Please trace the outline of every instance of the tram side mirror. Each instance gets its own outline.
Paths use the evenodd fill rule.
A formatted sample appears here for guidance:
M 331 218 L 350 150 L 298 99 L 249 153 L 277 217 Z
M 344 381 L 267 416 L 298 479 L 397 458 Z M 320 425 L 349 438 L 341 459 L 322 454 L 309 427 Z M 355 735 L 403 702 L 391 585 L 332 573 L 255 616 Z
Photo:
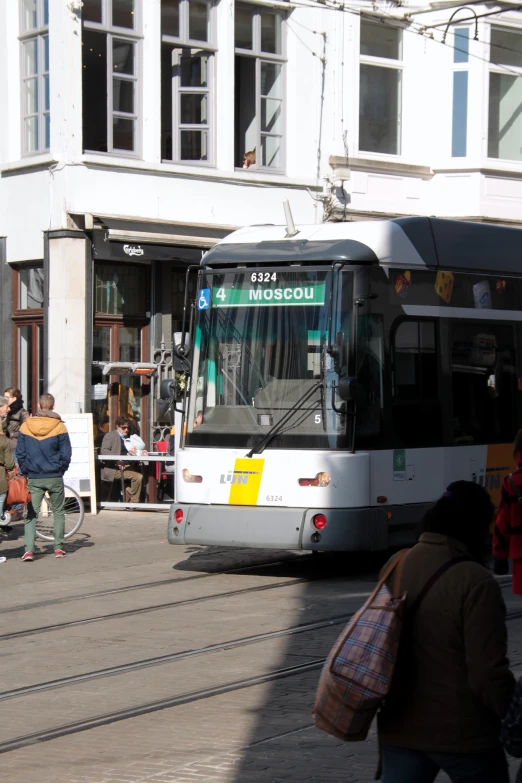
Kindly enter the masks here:
M 172 400 L 177 394 L 177 381 L 174 379 L 166 379 L 161 381 L 160 386 L 160 400 Z
M 337 388 L 337 392 L 340 398 L 344 401 L 354 401 L 357 393 L 358 387 L 357 379 L 353 377 L 341 377 L 339 381 Z
M 333 359 L 334 363 L 334 369 L 337 374 L 340 374 L 341 369 L 344 363 L 345 341 L 344 332 L 340 331 L 337 334 L 335 343 L 330 346 L 329 352 Z
M 192 350 L 192 340 L 189 333 L 177 332 L 173 334 L 173 366 L 175 371 L 186 373 L 190 372 L 190 361 Z

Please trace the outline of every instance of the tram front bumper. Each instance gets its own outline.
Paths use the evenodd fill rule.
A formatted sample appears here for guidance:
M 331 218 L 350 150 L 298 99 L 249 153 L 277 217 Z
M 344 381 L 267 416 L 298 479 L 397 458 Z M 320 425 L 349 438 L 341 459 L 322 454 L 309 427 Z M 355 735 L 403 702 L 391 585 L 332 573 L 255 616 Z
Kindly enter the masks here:
M 184 504 L 176 503 L 171 506 L 168 525 L 168 539 L 171 544 L 180 545 L 185 544 L 323 551 L 334 550 L 354 551 L 384 549 L 388 546 L 387 519 L 384 510 L 378 508 L 336 509 Z M 326 515 L 327 526 L 318 531 L 313 523 L 313 517 L 318 513 Z

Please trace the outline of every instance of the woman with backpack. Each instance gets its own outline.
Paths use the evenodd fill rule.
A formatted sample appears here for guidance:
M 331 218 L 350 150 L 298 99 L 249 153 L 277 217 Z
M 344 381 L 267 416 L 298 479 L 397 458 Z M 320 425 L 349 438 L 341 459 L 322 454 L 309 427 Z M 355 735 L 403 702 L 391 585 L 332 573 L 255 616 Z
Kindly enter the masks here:
M 407 594 L 406 617 L 397 664 L 390 691 L 378 716 L 378 729 L 384 783 L 432 783 L 441 769 L 455 783 L 509 783 L 506 758 L 499 739 L 501 723 L 512 698 L 514 679 L 508 663 L 504 604 L 499 585 L 483 563 L 494 508 L 487 491 L 478 484 L 458 480 L 452 483 L 424 518 L 424 534 L 404 559 L 400 590 Z M 426 593 L 409 626 L 408 610 L 432 576 L 450 561 L 454 561 Z
M 522 428 L 516 435 L 513 448 L 513 455 L 517 465 L 517 469 L 503 479 L 499 504 L 493 536 L 492 550 L 495 559 L 494 568 L 496 574 L 508 574 L 509 568 L 508 558 L 512 559 L 513 566 L 512 583 L 513 594 L 522 595 L 522 434 Z

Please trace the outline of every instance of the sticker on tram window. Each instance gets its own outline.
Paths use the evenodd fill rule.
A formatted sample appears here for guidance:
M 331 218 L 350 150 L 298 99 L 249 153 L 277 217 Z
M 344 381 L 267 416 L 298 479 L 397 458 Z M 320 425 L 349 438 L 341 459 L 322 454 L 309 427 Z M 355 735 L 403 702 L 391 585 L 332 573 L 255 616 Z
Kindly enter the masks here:
M 210 305 L 210 288 L 200 289 L 198 296 L 198 300 L 197 305 L 198 310 L 204 310 L 209 309 Z

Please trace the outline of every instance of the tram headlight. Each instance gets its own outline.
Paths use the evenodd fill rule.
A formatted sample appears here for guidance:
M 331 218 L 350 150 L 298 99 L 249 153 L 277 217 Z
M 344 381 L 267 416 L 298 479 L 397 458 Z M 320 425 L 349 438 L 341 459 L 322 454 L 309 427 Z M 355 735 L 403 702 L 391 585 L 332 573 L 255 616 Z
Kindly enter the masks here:
M 201 475 L 196 475 L 192 474 L 188 469 L 183 469 L 182 474 L 183 480 L 187 483 L 202 483 L 203 479 Z
M 325 472 L 320 472 L 313 478 L 302 478 L 298 480 L 299 486 L 327 487 L 331 482 L 331 478 L 329 474 Z

